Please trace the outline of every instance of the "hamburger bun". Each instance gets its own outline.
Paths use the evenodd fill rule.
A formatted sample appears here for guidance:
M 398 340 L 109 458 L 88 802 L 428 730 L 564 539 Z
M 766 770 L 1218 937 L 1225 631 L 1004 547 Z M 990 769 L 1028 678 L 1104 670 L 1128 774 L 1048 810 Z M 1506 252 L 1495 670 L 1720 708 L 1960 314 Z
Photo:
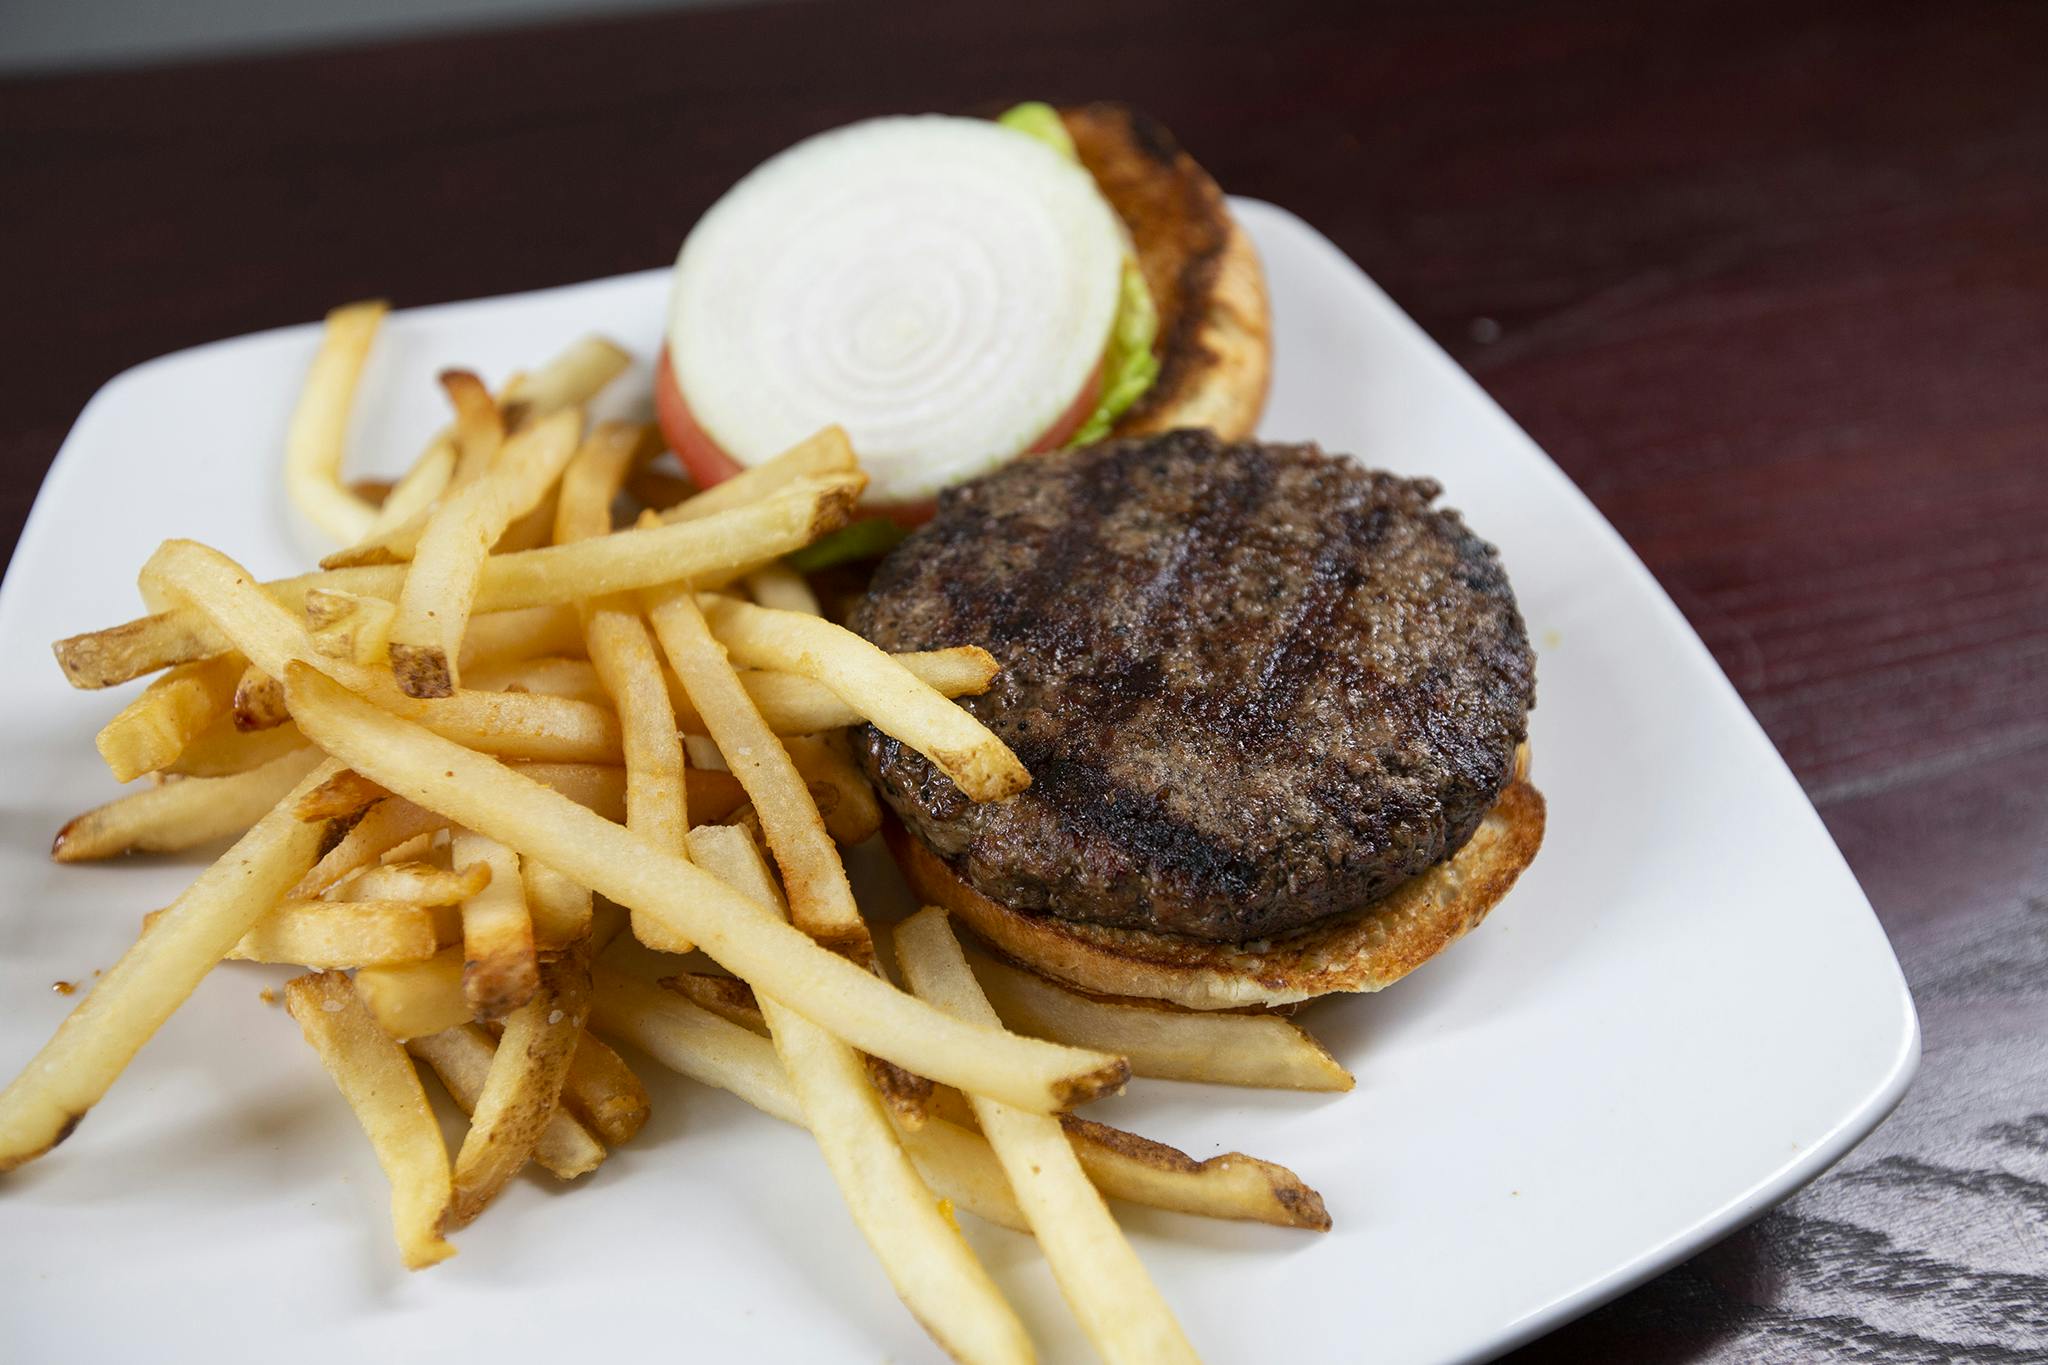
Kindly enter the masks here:
M 1271 369 L 1271 325 L 1263 272 L 1251 240 L 1230 213 L 1222 190 L 1159 122 L 1120 103 L 1092 103 L 1058 111 L 1084 165 L 1131 234 L 1137 260 L 1159 312 L 1159 374 L 1153 385 L 1115 424 L 1112 437 L 1152 434 L 1183 427 L 1210 428 L 1226 440 L 1248 437 L 1256 427 L 1266 399 Z
M 1368 908 L 1332 916 L 1273 939 L 1238 945 L 1149 931 L 1101 926 L 1012 910 L 974 891 L 931 851 L 892 821 L 886 832 L 887 844 L 919 902 L 942 906 L 1005 957 L 1055 980 L 1093 994 L 1151 999 L 1195 1010 L 1285 1007 L 1326 994 L 1374 992 L 1403 977 L 1480 923 L 1533 859 L 1544 835 L 1546 808 L 1542 795 L 1520 774 L 1494 803 L 1471 838 L 1451 857 Z

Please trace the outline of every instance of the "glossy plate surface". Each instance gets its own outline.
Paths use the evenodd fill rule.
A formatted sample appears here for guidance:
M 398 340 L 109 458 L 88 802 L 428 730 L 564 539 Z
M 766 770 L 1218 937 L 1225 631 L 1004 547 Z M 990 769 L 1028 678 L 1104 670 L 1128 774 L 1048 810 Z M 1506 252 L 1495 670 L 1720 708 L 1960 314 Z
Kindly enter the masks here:
M 1127 1210 L 1126 1226 L 1208 1360 L 1473 1360 L 1505 1349 L 1673 1263 L 1814 1177 L 1889 1112 L 1918 1059 L 1917 1022 L 1889 945 L 1821 822 L 1704 647 L 1640 563 L 1554 464 L 1334 246 L 1281 209 L 1238 203 L 1269 271 L 1277 330 L 1275 383 L 1264 429 L 1444 482 L 1447 501 L 1502 549 L 1540 654 L 1533 771 L 1550 804 L 1548 843 L 1516 889 L 1470 938 L 1382 996 L 1323 1002 L 1302 1017 L 1358 1076 L 1354 1093 L 1312 1096 L 1144 1082 L 1092 1113 L 1205 1156 L 1234 1148 L 1288 1163 L 1325 1194 L 1337 1230 L 1324 1236 Z M 858 1238 L 807 1135 L 646 1066 L 656 1117 L 579 1190 L 523 1178 L 459 1242 L 457 1259 L 417 1276 L 398 1267 L 383 1176 L 345 1108 L 286 1015 L 257 996 L 284 973 L 233 967 L 209 979 L 63 1149 L 0 1182 L 0 1316 L 14 1357 L 206 1361 L 269 1347 L 303 1361 L 430 1358 L 557 1362 L 613 1349 L 712 1359 L 937 1360 Z M 278 469 L 285 420 L 318 333 L 310 326 L 235 339 L 153 361 L 112 381 L 82 413 L 43 489 L 0 594 L 0 885 L 0 1070 L 12 1074 L 70 1008 L 52 982 L 89 983 L 191 876 L 196 859 L 57 868 L 45 853 L 61 821 L 116 790 L 92 751 L 92 733 L 135 688 L 93 697 L 63 684 L 48 642 L 137 615 L 134 572 L 161 538 L 187 535 L 221 547 L 264 576 L 300 571 L 323 547 L 287 510 Z M 665 270 L 395 316 L 368 375 L 353 469 L 392 473 L 443 419 L 431 376 L 456 363 L 498 380 L 594 330 L 651 355 L 661 333 Z M 1090 1358 L 1031 1243 L 971 1222 L 968 1232 L 1053 1361 Z M 886 898 L 893 874 L 868 865 L 864 880 Z

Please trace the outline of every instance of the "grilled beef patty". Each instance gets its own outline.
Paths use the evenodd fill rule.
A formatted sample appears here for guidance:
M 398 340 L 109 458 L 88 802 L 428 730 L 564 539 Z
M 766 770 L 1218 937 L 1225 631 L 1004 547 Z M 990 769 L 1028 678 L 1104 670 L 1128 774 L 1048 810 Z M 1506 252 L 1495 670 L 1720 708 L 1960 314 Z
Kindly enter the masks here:
M 942 495 L 936 515 L 881 564 L 853 627 L 890 651 L 982 644 L 1003 666 L 990 692 L 960 702 L 1014 749 L 1034 777 L 1030 789 L 1003 802 L 974 805 L 920 755 L 870 727 L 861 746 L 868 771 L 905 825 L 977 891 L 1014 909 L 1229 942 L 1255 941 L 1373 901 L 1458 850 L 1510 778 L 1533 698 L 1533 654 L 1497 552 L 1433 502 L 1438 485 L 1368 470 L 1307 445 L 1224 444 L 1208 432 L 1180 431 L 1015 462 Z

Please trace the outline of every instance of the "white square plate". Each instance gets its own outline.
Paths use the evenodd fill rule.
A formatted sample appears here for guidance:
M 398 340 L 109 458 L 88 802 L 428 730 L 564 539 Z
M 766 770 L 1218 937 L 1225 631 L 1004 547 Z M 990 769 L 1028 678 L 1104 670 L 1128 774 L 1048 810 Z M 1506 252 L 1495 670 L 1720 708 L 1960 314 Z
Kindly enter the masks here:
M 1403 473 L 1432 475 L 1504 555 L 1541 657 L 1532 751 L 1551 814 L 1542 855 L 1481 930 L 1384 996 L 1328 1001 L 1304 1017 L 1359 1078 L 1341 1097 L 1140 1083 L 1101 1114 L 1202 1156 L 1236 1148 L 1288 1163 L 1324 1193 L 1337 1227 L 1324 1236 L 1127 1210 L 1139 1250 L 1210 1361 L 1472 1359 L 1503 1350 L 1636 1283 L 1755 1215 L 1831 1164 L 1897 1102 L 1918 1058 L 1917 1020 L 1887 941 L 1814 811 L 1701 643 L 1616 533 L 1532 442 L 1327 240 L 1278 208 L 1238 203 L 1270 272 L 1278 356 L 1266 434 L 1311 439 Z M 807 1136 L 651 1067 L 657 1111 L 642 1138 L 565 1196 L 539 1179 L 517 1181 L 442 1267 L 409 1276 L 391 1247 L 386 1184 L 338 1098 L 282 1011 L 258 1004 L 261 968 L 212 977 L 61 1150 L 0 1182 L 0 1315 L 13 1359 L 205 1361 L 286 1350 L 297 1360 L 433 1359 L 561 1362 L 617 1347 L 708 1359 L 936 1359 L 851 1227 Z M 188 535 L 222 547 L 266 577 L 299 570 L 320 547 L 288 514 L 278 473 L 281 431 L 317 334 L 310 325 L 232 340 L 156 360 L 116 379 L 91 400 L 53 466 L 0 593 L 0 728 L 9 779 L 0 795 L 0 1071 L 24 1063 L 70 1008 L 51 983 L 92 979 L 189 877 L 194 860 L 57 868 L 44 855 L 62 819 L 113 794 L 91 736 L 121 699 L 69 691 L 46 651 L 53 638 L 136 616 L 135 569 L 159 539 Z M 651 353 L 660 330 L 664 270 L 532 294 L 422 309 L 395 316 L 368 378 L 356 469 L 394 469 L 442 419 L 430 376 L 456 362 L 496 380 L 594 329 Z M 977 1225 L 969 1233 L 1054 1361 L 1088 1356 L 1028 1240 Z

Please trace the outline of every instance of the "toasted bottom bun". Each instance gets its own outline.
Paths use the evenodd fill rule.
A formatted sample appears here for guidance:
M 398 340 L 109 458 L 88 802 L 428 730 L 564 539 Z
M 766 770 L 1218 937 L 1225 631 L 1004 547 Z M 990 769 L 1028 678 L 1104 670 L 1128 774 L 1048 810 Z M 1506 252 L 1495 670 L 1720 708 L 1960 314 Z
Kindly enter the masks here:
M 1101 103 L 1062 109 L 1061 116 L 1082 161 L 1129 230 L 1137 259 L 1158 308 L 1160 372 L 1152 387 L 1118 422 L 1112 434 L 1121 438 L 1184 427 L 1211 428 L 1228 441 L 1251 436 L 1265 404 L 1271 371 L 1270 313 L 1262 269 L 1251 240 L 1235 220 L 1218 185 L 1160 123 L 1125 105 Z
M 892 820 L 888 830 L 888 846 L 921 903 L 941 905 L 1004 955 L 1041 973 L 1093 993 L 1155 999 L 1195 1010 L 1284 1006 L 1329 993 L 1377 991 L 1416 968 L 1482 921 L 1536 854 L 1545 830 L 1546 806 L 1538 790 L 1518 776 L 1500 795 L 1469 841 L 1453 856 L 1366 909 L 1330 917 L 1284 936 L 1244 945 L 1222 944 L 1173 935 L 1072 922 L 1007 908 L 974 891 L 939 858 Z

